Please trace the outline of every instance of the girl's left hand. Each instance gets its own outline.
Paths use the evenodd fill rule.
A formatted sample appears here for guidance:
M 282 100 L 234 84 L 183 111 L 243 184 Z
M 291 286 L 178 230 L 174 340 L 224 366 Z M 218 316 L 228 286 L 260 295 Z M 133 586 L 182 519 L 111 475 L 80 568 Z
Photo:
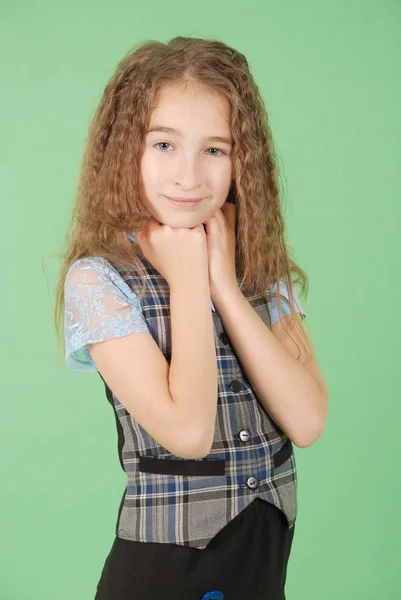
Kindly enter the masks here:
M 236 207 L 233 203 L 226 201 L 222 207 L 205 221 L 206 229 L 208 256 L 210 293 L 212 301 L 226 292 L 239 287 L 237 279 L 235 260 L 236 241 L 235 237 L 236 215 Z

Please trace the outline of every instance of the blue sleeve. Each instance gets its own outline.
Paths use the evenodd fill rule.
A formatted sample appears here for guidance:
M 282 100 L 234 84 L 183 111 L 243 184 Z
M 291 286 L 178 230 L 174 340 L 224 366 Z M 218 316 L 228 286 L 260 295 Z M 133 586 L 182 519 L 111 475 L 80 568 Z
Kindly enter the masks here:
M 64 286 L 65 309 L 64 316 L 65 348 L 65 361 L 67 366 L 74 370 L 87 371 L 94 371 L 98 370 L 85 344 L 100 342 L 128 335 L 134 332 L 145 332 L 151 334 L 142 313 L 140 302 L 137 296 L 123 279 L 117 270 L 105 259 L 98 257 L 87 257 L 75 261 L 71 266 L 66 276 Z
M 290 309 L 288 288 L 283 277 L 280 280 L 280 295 L 286 298 L 280 298 L 280 318 L 287 315 L 291 313 Z M 275 296 L 277 289 L 277 285 L 276 283 L 271 286 L 272 297 L 269 303 L 269 306 L 271 314 L 271 323 L 272 325 L 279 319 L 277 301 Z M 300 303 L 299 298 L 294 286 L 292 288 L 297 307 L 297 312 L 301 313 L 302 320 L 306 318 L 307 315 L 303 309 Z

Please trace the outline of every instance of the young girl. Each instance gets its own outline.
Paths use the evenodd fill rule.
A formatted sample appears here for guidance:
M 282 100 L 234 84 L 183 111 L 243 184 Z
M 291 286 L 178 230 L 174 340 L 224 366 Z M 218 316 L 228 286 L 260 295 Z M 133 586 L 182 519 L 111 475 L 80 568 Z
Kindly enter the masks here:
M 177 37 L 166 44 L 149 41 L 125 56 L 105 89 L 89 131 L 72 221 L 57 289 L 55 317 L 61 344 L 61 319 L 64 315 L 66 364 L 73 369 L 98 372 L 115 415 L 120 463 L 128 478 L 118 511 L 114 539 L 97 585 L 96 600 L 202 600 L 282 600 L 297 511 L 297 483 L 294 448 L 311 445 L 324 431 L 327 400 L 327 390 L 301 319 L 306 318 L 292 283 L 292 273 L 306 290 L 307 276 L 288 256 L 272 140 L 263 103 L 244 56 L 220 41 Z

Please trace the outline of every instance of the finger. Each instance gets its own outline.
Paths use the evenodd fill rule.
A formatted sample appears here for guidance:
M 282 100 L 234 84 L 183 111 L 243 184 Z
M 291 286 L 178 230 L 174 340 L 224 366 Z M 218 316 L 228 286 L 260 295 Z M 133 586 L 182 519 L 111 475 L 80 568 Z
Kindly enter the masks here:
M 223 214 L 221 210 L 220 209 L 211 215 L 211 220 L 212 224 L 214 221 L 216 229 L 221 232 L 222 231 L 224 231 L 225 225 L 225 219 Z M 215 218 L 213 220 L 212 216 L 213 217 Z

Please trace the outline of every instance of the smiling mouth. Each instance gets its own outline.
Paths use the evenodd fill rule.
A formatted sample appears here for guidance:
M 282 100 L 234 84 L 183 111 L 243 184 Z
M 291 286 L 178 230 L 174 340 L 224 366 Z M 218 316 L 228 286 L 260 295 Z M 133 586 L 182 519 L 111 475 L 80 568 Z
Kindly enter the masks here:
M 193 200 L 177 199 L 166 196 L 167 199 L 172 203 L 177 206 L 183 206 L 181 207 L 187 206 L 192 207 L 190 206 L 195 206 L 201 203 L 203 199 L 203 198 L 197 200 Z

